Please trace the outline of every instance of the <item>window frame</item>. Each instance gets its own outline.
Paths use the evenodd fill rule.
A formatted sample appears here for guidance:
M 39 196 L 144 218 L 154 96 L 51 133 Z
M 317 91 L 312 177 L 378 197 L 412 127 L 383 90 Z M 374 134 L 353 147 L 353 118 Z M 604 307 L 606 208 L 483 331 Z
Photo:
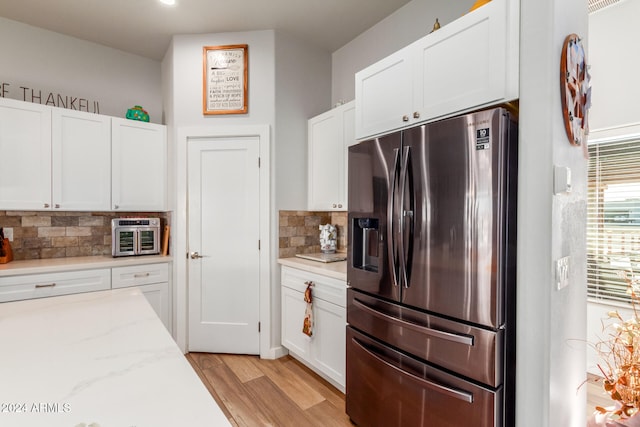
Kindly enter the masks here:
M 635 274 L 640 273 L 640 211 L 632 213 L 631 201 L 636 199 L 625 198 L 618 205 L 627 209 L 626 216 L 607 213 L 605 192 L 607 186 L 618 184 L 637 184 L 640 190 L 640 132 L 628 135 L 590 140 L 588 144 L 589 158 L 587 184 L 587 220 L 586 224 L 587 274 L 587 297 L 590 302 L 628 306 L 632 300 L 626 292 L 627 284 L 618 274 L 623 271 L 631 271 Z M 633 163 L 630 169 L 628 163 Z

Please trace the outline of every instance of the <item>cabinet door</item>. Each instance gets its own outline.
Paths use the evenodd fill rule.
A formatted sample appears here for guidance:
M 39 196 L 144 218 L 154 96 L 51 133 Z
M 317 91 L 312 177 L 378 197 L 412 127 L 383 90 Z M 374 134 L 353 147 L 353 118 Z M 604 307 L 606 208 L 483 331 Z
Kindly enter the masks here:
M 302 332 L 303 323 L 306 306 L 303 293 L 286 287 L 282 287 L 282 345 L 288 349 L 289 351 L 306 360 L 309 360 L 309 344 L 310 338 Z
M 346 210 L 344 189 L 345 177 L 345 162 L 342 129 L 342 112 L 335 109 L 308 120 L 308 210 Z
M 170 333 L 172 331 L 170 319 L 169 285 L 167 281 L 166 282 L 158 283 L 141 286 L 139 288 L 149 303 L 165 326 Z
M 0 210 L 36 210 L 49 209 L 51 205 L 51 108 L 42 105 L 0 98 Z
M 411 119 L 413 101 L 412 76 L 413 69 L 410 49 L 404 48 L 359 72 L 355 74 L 356 111 L 355 126 L 357 139 L 361 139 L 372 135 L 384 133 L 401 127 L 407 124 Z
M 314 321 L 313 336 L 311 344 L 311 352 L 312 364 L 329 377 L 342 386 L 342 391 L 344 391 L 345 383 L 345 351 L 346 317 L 346 309 L 337 305 L 318 298 L 313 299 L 313 315 Z
M 167 185 L 167 155 L 166 126 L 124 119 L 112 118 L 112 209 L 118 211 L 166 211 Z
M 414 78 L 414 110 L 420 113 L 420 120 L 428 120 L 493 104 L 510 99 L 509 86 L 513 72 L 509 66 L 510 42 L 507 0 L 495 0 L 445 26 L 411 45 L 415 59 Z
M 53 204 L 54 209 L 82 211 L 110 211 L 111 188 L 111 117 L 71 110 L 55 108 L 53 112 L 53 120 L 52 124 Z

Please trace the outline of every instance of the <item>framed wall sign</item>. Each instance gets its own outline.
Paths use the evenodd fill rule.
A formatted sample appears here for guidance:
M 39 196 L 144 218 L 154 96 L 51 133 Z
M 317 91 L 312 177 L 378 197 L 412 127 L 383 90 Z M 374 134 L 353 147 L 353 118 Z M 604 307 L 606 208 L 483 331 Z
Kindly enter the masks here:
M 207 46 L 203 47 L 203 114 L 207 115 L 224 114 L 247 114 L 248 80 L 248 45 L 242 43 L 241 45 Z

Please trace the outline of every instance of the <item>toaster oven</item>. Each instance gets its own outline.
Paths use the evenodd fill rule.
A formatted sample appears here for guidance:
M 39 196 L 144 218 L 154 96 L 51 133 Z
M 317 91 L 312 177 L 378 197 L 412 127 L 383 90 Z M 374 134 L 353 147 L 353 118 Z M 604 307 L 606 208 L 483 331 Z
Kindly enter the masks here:
M 154 254 L 160 253 L 160 218 L 116 218 L 111 221 L 112 233 L 112 257 Z

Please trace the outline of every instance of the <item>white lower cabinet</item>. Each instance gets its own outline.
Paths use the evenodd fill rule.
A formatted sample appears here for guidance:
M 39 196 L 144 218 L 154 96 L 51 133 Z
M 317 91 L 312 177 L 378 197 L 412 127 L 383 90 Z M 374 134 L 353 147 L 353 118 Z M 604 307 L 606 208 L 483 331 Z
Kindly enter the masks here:
M 38 298 L 72 294 L 87 292 L 106 290 L 110 289 L 111 279 L 111 273 L 110 269 L 98 269 L 94 270 L 71 271 L 56 273 L 35 274 L 5 277 L 0 277 L 0 302 L 4 302 Z
M 130 287 L 138 287 L 144 295 L 169 332 L 172 332 L 171 311 L 171 297 L 169 281 L 170 264 L 166 262 L 107 268 L 79 270 L 75 270 L 70 266 L 69 271 L 32 274 L 25 274 L 0 277 L 0 303 L 5 302 L 89 292 Z
M 313 311 L 314 319 L 314 331 L 312 339 L 313 343 L 311 355 L 312 359 L 311 363 L 343 387 L 345 384 L 346 324 L 346 311 L 345 307 L 330 303 L 321 299 L 315 298 Z
M 141 290 L 154 310 L 169 332 L 171 332 L 169 292 L 169 267 L 168 263 L 159 263 L 157 264 L 141 265 L 113 268 L 111 272 L 111 285 L 113 289 L 131 287 L 136 286 Z
M 302 333 L 302 328 L 306 305 L 303 292 L 282 286 L 282 345 L 286 347 L 291 353 L 308 360 L 309 346 L 310 338 L 306 335 Z
M 346 317 L 346 282 L 332 278 L 289 267 L 283 265 L 281 274 L 282 296 L 282 345 L 288 349 L 291 355 L 308 366 L 343 392 L 345 391 L 345 349 Z M 313 282 L 312 294 L 313 332 L 311 337 L 304 334 L 302 330 L 306 306 L 304 299 L 304 292 L 306 288 L 306 282 Z

